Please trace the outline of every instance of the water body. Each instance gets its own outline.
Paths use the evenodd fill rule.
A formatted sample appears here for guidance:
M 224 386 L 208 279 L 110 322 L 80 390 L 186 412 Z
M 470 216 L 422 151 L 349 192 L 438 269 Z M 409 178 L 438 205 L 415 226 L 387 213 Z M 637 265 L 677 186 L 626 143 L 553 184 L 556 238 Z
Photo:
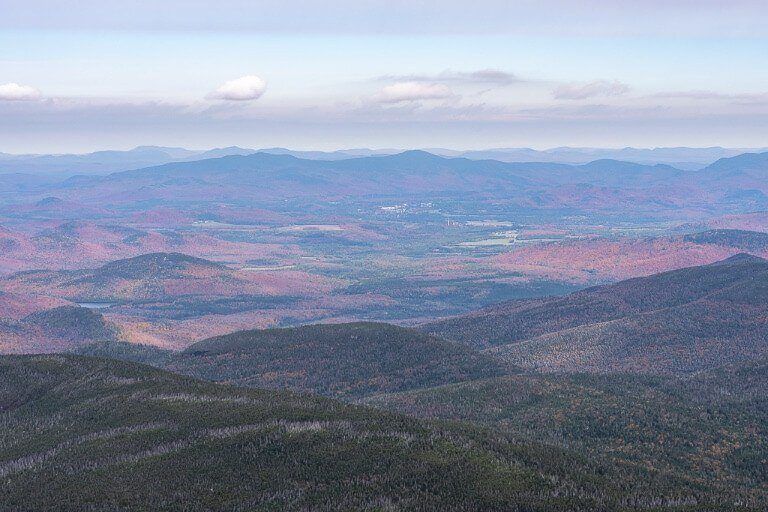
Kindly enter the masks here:
M 76 305 L 86 308 L 91 309 L 103 309 L 108 308 L 116 304 L 115 303 L 103 302 L 81 302 Z

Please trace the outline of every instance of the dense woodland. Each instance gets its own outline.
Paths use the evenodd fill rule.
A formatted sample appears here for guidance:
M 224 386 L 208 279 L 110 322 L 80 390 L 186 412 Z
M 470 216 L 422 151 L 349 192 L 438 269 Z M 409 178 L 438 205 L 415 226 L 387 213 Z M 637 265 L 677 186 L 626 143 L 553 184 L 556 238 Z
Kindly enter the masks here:
M 541 371 L 572 371 L 653 373 L 677 375 L 695 372 L 730 362 L 748 361 L 758 356 L 768 356 L 766 313 L 768 294 L 768 261 L 744 253 L 713 264 L 681 269 L 588 289 L 562 297 L 510 302 L 467 315 L 425 325 L 423 330 L 472 346 L 487 348 L 485 352 L 509 363 Z
M 5 509 L 21 511 L 54 510 L 457 510 L 593 511 L 674 510 L 697 511 L 758 509 L 756 504 L 735 493 L 715 490 L 700 482 L 659 471 L 592 460 L 576 452 L 521 439 L 506 433 L 454 423 L 434 423 L 312 396 L 273 391 L 245 390 L 198 381 L 136 364 L 75 356 L 46 355 L 42 356 L 6 356 L 0 360 L 0 474 L 4 482 L 0 494 Z
M 455 382 L 499 376 L 505 373 L 504 365 L 491 357 L 418 331 L 386 324 L 368 323 L 351 323 L 332 325 L 313 325 L 294 328 L 239 332 L 198 342 L 172 358 L 165 366 L 169 370 L 210 380 L 250 387 L 284 388 L 336 397 L 356 397 L 377 393 L 428 387 Z

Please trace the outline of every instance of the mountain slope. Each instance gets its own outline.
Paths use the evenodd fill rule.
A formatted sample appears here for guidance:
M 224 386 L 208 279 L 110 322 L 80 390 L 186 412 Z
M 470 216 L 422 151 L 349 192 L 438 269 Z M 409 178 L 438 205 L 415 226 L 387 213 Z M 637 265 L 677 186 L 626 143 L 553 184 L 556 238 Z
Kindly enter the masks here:
M 104 317 L 95 310 L 77 306 L 62 306 L 56 308 L 35 312 L 22 319 L 21 323 L 26 326 L 39 328 L 45 335 L 54 338 L 74 340 L 96 340 L 103 341 L 116 339 L 117 329 L 105 321 Z
M 758 377 L 764 383 L 767 374 L 764 363 L 760 369 L 733 370 L 727 374 L 710 375 L 705 381 L 697 381 L 623 375 L 517 375 L 368 398 L 364 403 L 421 417 L 468 421 L 515 433 L 520 436 L 569 447 L 596 456 L 698 478 L 715 487 L 725 486 L 756 496 L 768 497 L 768 479 L 765 463 L 768 458 L 768 401 L 754 396 L 710 399 L 724 384 L 740 390 L 748 388 L 757 389 Z
M 536 336 L 582 325 L 607 321 L 634 314 L 682 305 L 749 279 L 757 273 L 761 275 L 768 271 L 768 261 L 750 255 L 737 255 L 717 264 L 686 268 L 622 281 L 609 285 L 590 288 L 561 297 L 514 301 L 493 306 L 468 315 L 423 325 L 423 330 L 471 345 L 490 346 L 520 341 Z
M 726 199 L 738 206 L 745 213 L 758 209 L 763 210 L 768 206 L 768 156 L 768 152 L 760 153 L 747 153 L 727 158 L 723 158 L 711 164 L 696 174 L 697 180 L 707 189 L 714 189 L 725 195 Z
M 739 155 L 719 159 L 702 170 L 705 175 L 722 177 L 727 176 L 732 177 L 736 176 L 746 178 L 764 178 L 766 171 L 768 171 L 768 152 L 761 152 L 759 153 L 743 153 Z
M 423 326 L 425 331 L 477 347 L 497 347 L 488 352 L 512 364 L 548 371 L 634 371 L 660 373 L 688 373 L 728 362 L 748 359 L 768 354 L 768 323 L 766 319 L 768 292 L 768 261 L 750 255 L 738 255 L 714 264 L 677 270 L 585 290 L 563 297 L 506 303 L 476 313 Z
M 0 319 L 13 320 L 19 320 L 35 312 L 60 306 L 67 305 L 66 301 L 42 295 L 19 295 L 0 291 Z
M 684 391 L 701 403 L 721 403 L 740 404 L 761 403 L 764 408 L 768 403 L 768 358 L 760 358 L 752 361 L 728 364 L 694 374 L 674 381 L 674 387 Z
M 284 388 L 338 397 L 352 397 L 381 392 L 403 390 L 501 375 L 506 370 L 493 359 L 469 349 L 433 337 L 414 330 L 380 323 L 352 323 L 344 324 L 310 325 L 296 328 L 242 331 L 198 342 L 172 358 L 165 368 L 176 372 L 210 380 L 250 387 Z
M 502 510 L 552 511 L 601 510 L 677 510 L 678 503 L 699 504 L 685 510 L 712 510 L 715 504 L 730 504 L 734 498 L 670 476 L 630 468 L 595 466 L 568 452 L 533 443 L 515 443 L 506 436 L 459 425 L 428 423 L 316 397 L 269 391 L 243 390 L 196 381 L 137 364 L 71 356 L 0 357 L 0 410 L 5 428 L 0 430 L 0 501 L 5 509 L 17 511 L 121 510 L 126 511 L 173 510 L 199 511 L 262 510 L 417 510 L 421 511 Z

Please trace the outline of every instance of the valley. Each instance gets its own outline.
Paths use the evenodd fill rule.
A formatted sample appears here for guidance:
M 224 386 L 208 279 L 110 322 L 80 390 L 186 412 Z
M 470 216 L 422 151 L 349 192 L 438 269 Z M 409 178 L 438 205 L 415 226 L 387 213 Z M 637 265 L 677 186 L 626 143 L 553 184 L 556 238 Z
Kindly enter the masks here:
M 602 160 L 586 164 L 520 163 L 442 157 L 421 151 L 331 160 L 311 160 L 283 154 L 257 153 L 171 163 L 142 169 L 41 181 L 37 174 L 14 174 L 14 192 L 0 199 L 0 291 L 6 295 L 28 297 L 33 304 L 41 297 L 59 304 L 98 304 L 107 320 L 120 327 L 122 339 L 179 350 L 203 338 L 241 329 L 290 326 L 313 322 L 380 321 L 409 325 L 460 314 L 505 301 L 565 294 L 577 289 L 694 265 L 708 264 L 743 252 L 768 257 L 758 205 L 730 202 L 731 191 L 754 185 L 762 156 L 726 158 L 695 172 L 664 166 Z

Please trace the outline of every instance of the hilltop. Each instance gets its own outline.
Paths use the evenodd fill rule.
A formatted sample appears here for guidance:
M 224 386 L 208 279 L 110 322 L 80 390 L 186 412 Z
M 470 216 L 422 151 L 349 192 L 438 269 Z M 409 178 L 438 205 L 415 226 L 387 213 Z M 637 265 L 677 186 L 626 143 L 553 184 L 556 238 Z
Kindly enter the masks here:
M 43 309 L 34 312 L 18 320 L 0 319 L 0 353 L 41 353 L 73 350 L 77 347 L 98 342 L 115 342 L 119 337 L 119 328 L 107 320 L 97 311 L 73 305 L 66 305 L 48 309 Z
M 337 397 L 353 397 L 376 393 L 403 390 L 502 375 L 506 370 L 490 357 L 415 330 L 382 323 L 313 324 L 294 328 L 241 331 L 195 343 L 171 359 L 166 368 L 176 372 L 210 380 L 249 387 L 282 388 Z
M 94 270 L 86 277 L 80 278 L 80 282 L 90 282 L 107 284 L 119 279 L 148 279 L 152 280 L 185 277 L 197 274 L 213 273 L 227 269 L 224 265 L 207 260 L 175 252 L 169 253 L 150 253 L 126 259 L 118 260 L 108 263 Z

